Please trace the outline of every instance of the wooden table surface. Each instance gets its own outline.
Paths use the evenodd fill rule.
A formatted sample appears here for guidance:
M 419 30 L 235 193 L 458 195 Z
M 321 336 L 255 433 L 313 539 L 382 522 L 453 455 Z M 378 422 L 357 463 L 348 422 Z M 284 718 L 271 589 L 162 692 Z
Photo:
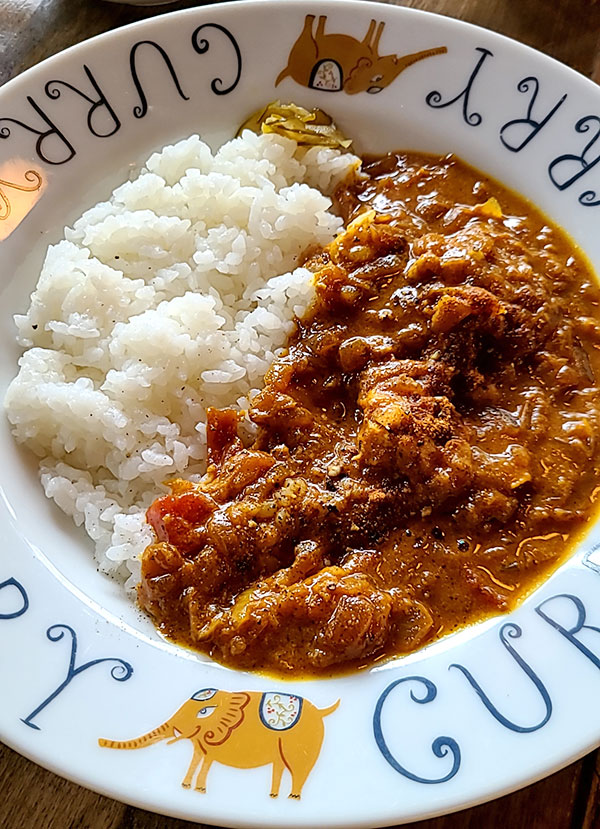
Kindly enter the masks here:
M 5 829 L 184 829 L 199 825 L 151 814 L 91 793 L 44 770 L 0 744 L 0 828 Z M 398 4 L 445 14 L 487 27 L 530 45 L 566 63 L 600 83 L 600 2 L 596 0 L 407 0 Z M 0 0 L 0 84 L 52 54 L 95 34 L 166 11 L 200 5 L 193 2 L 179 2 L 157 7 L 134 7 L 95 0 Z M 566 829 L 600 829 L 600 750 L 539 783 L 488 804 L 445 817 L 412 825 L 421 829 Z

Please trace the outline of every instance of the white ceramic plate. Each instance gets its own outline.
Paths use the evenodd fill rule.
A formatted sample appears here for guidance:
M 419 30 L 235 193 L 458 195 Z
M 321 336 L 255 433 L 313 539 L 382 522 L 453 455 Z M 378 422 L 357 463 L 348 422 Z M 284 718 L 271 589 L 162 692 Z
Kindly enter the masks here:
M 518 610 L 361 675 L 334 680 L 281 682 L 227 669 L 161 641 L 150 624 L 124 599 L 120 587 L 94 570 L 89 542 L 44 498 L 31 457 L 17 450 L 3 420 L 0 521 L 0 663 L 1 679 L 0 737 L 18 751 L 75 782 L 135 805 L 184 818 L 229 826 L 379 826 L 436 815 L 483 801 L 531 782 L 576 759 L 600 742 L 600 558 L 593 558 L 600 527 L 593 528 L 574 556 Z M 152 149 L 197 131 L 212 143 L 221 143 L 255 108 L 276 97 L 326 109 L 364 152 L 403 148 L 455 153 L 533 200 L 576 239 L 598 269 L 600 265 L 600 89 L 571 70 L 515 42 L 450 19 L 381 4 L 252 0 L 175 13 L 127 27 L 79 45 L 35 67 L 0 90 L 1 389 L 13 378 L 17 357 L 11 314 L 25 308 L 46 248 L 85 207 L 106 196 Z M 330 73 L 316 69 L 311 89 L 290 76 L 274 87 L 308 15 L 326 15 L 326 31 L 363 40 L 371 19 L 386 23 L 378 51 L 399 56 L 443 45 L 448 52 L 417 63 L 392 80 L 388 63 L 374 63 L 354 95 L 342 86 L 352 67 L 329 62 Z M 118 753 L 99 746 L 98 738 L 129 739 L 155 728 L 195 693 L 209 688 L 187 710 L 234 710 L 236 742 L 214 754 L 205 794 L 180 786 L 193 752 L 188 739 Z M 314 760 L 299 800 L 286 797 L 293 783 L 286 771 L 279 799 L 270 799 L 270 764 L 282 746 L 297 781 Z M 289 709 L 276 731 L 247 712 L 268 692 L 262 702 Z M 315 706 L 323 710 L 340 699 L 339 708 L 326 717 L 322 749 L 315 743 Z M 262 766 L 247 768 L 251 746 L 260 744 Z

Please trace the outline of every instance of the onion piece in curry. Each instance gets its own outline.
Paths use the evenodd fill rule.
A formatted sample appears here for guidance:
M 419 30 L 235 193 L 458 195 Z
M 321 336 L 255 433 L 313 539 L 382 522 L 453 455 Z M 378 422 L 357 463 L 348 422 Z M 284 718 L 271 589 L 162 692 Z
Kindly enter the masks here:
M 526 201 L 451 156 L 440 159 L 416 153 L 395 153 L 364 162 L 362 171 L 340 187 L 336 199 L 347 228 L 326 249 L 311 253 L 306 264 L 315 272 L 316 300 L 311 310 L 298 324 L 287 354 L 274 363 L 248 414 L 259 430 L 253 445 L 245 446 L 238 435 L 239 415 L 233 411 L 208 411 L 209 469 L 201 482 L 171 481 L 172 494 L 157 499 L 147 512 L 157 540 L 145 551 L 138 599 L 164 634 L 233 666 L 282 674 L 329 674 L 362 667 L 380 659 L 411 652 L 445 634 L 513 607 L 564 560 L 592 516 L 599 469 L 600 293 L 589 267 L 569 239 Z

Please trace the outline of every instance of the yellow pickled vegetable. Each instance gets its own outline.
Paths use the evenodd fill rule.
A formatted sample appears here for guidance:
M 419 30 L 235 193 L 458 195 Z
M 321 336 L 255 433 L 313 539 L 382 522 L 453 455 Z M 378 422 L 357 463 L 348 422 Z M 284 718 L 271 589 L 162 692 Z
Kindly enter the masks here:
M 345 149 L 349 148 L 352 142 L 341 133 L 329 115 L 320 109 L 308 110 L 293 104 L 285 104 L 275 101 L 250 116 L 240 127 L 237 134 L 241 134 L 243 130 L 248 129 L 257 133 L 274 133 L 295 140 L 298 144 L 308 146 L 320 146 Z

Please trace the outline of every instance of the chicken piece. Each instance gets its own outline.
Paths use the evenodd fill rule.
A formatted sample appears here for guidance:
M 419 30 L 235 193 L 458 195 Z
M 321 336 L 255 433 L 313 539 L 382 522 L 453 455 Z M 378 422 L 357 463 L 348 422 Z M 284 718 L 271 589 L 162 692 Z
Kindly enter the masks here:
M 363 369 L 372 358 L 384 358 L 394 353 L 395 342 L 392 338 L 374 335 L 369 337 L 354 336 L 343 341 L 338 348 L 338 355 L 341 368 L 345 372 L 353 372 Z
M 470 528 L 485 528 L 491 522 L 498 524 L 506 524 L 514 515 L 519 505 L 518 498 L 514 495 L 505 494 L 496 489 L 479 489 L 474 487 L 467 498 L 460 505 L 456 511 L 456 520 L 460 524 Z
M 406 393 L 451 396 L 453 390 L 451 384 L 455 373 L 452 367 L 439 361 L 428 359 L 422 360 L 390 360 L 384 363 L 373 366 L 361 373 L 358 404 L 362 406 L 361 399 L 376 388 L 401 391 L 405 389 Z
M 250 415 L 253 422 L 260 426 L 268 426 L 269 430 L 277 435 L 277 440 L 292 446 L 306 439 L 306 435 L 312 430 L 315 419 L 313 414 L 299 403 L 294 397 L 266 386 L 254 399 Z
M 443 497 L 443 489 L 459 492 L 467 487 L 472 478 L 470 447 L 464 439 L 464 429 L 460 417 L 446 394 L 431 394 L 438 389 L 450 393 L 448 381 L 450 374 L 434 364 L 406 360 L 365 371 L 362 376 L 358 402 L 364 414 L 358 437 L 359 452 L 358 459 L 362 467 L 383 467 L 388 474 L 408 479 L 417 488 L 430 487 L 437 476 L 436 498 Z M 439 488 L 443 478 L 449 486 Z
M 318 297 L 331 309 L 351 308 L 370 296 L 376 296 L 380 282 L 404 271 L 408 257 L 408 244 L 401 230 L 389 222 L 389 217 L 379 215 L 372 211 L 368 211 L 353 220 L 347 227 L 328 247 L 328 259 L 317 272 L 316 287 Z
M 359 274 L 363 277 L 381 275 L 384 271 L 388 273 L 401 269 L 406 261 L 407 243 L 402 233 L 392 224 L 387 216 L 378 214 L 370 209 L 350 222 L 344 231 L 338 235 L 328 249 L 333 262 L 353 274 Z
M 506 308 L 498 298 L 487 290 L 472 286 L 461 286 L 442 289 L 440 298 L 436 302 L 431 320 L 431 327 L 434 332 L 444 334 L 467 320 L 477 319 L 477 327 L 479 331 L 483 331 L 497 337 L 503 333 L 506 323 Z
M 329 566 L 321 569 L 314 575 L 290 585 L 281 573 L 259 583 L 238 596 L 232 608 L 221 613 L 194 631 L 196 641 L 210 639 L 225 656 L 235 654 L 238 658 L 260 638 L 267 649 L 269 638 L 282 626 L 293 628 L 310 664 L 321 669 L 338 663 L 366 658 L 384 648 L 397 635 L 397 623 L 412 631 L 405 647 L 409 649 L 426 637 L 432 626 L 431 617 L 423 606 L 408 599 L 398 588 L 382 589 L 376 587 L 371 577 L 363 573 L 348 572 L 345 567 Z

